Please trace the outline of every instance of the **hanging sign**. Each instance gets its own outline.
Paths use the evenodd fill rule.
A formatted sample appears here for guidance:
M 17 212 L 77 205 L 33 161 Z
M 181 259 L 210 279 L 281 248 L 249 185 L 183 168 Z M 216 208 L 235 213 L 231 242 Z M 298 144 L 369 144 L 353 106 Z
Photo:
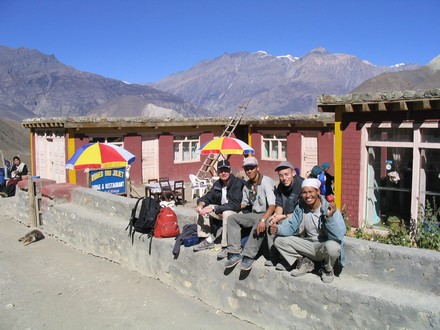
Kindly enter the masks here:
M 113 194 L 126 194 L 127 190 L 126 173 L 126 167 L 117 168 L 95 169 L 89 171 L 89 185 L 92 189 L 103 192 L 107 192 Z

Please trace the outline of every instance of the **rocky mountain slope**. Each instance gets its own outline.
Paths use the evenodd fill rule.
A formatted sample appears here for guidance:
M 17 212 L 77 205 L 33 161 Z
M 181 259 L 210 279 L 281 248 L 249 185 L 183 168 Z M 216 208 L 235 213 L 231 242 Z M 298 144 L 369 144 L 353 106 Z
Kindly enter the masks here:
M 2 154 L 7 158 L 12 160 L 13 156 L 18 155 L 25 163 L 29 164 L 30 158 L 30 148 L 29 131 L 22 127 L 21 123 L 13 120 L 0 119 L 0 157 Z M 0 166 L 4 165 L 3 164 L 1 158 L 0 160 Z
M 363 82 L 383 72 L 393 72 L 419 68 L 419 65 L 402 65 L 390 67 L 376 66 L 351 55 L 341 54 L 333 54 L 321 48 L 317 48 L 302 57 L 282 56 L 275 57 L 264 52 L 225 54 L 217 58 L 205 61 L 197 65 L 190 70 L 172 75 L 150 86 L 175 94 L 198 107 L 202 107 L 208 109 L 214 117 L 218 115 L 224 116 L 233 114 L 241 103 L 246 100 L 251 100 L 247 111 L 247 115 L 282 115 L 300 113 L 313 113 L 317 111 L 316 104 L 316 96 L 322 94 L 346 94 Z
M 146 86 L 126 83 L 94 74 L 80 71 L 61 63 L 53 56 L 46 55 L 34 50 L 21 48 L 16 49 L 0 46 L 0 117 L 16 120 L 33 117 L 86 116 L 92 115 L 103 116 L 138 116 L 149 115 L 152 111 L 157 115 L 162 115 L 162 111 L 166 115 L 191 117 L 199 114 L 200 110 L 187 103 L 177 96 Z
M 374 77 L 366 81 L 353 90 L 352 93 L 383 92 L 424 89 L 440 88 L 440 54 L 425 66 L 415 70 L 390 73 L 384 73 Z

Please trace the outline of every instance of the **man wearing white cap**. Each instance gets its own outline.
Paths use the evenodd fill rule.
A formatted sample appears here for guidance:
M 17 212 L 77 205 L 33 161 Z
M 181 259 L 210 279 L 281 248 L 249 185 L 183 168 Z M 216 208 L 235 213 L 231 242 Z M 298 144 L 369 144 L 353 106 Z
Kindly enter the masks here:
M 318 179 L 312 178 L 304 180 L 301 187 L 301 201 L 296 207 L 293 214 L 280 223 L 271 224 L 270 228 L 271 234 L 278 235 L 274 245 L 291 268 L 297 261 L 296 269 L 292 270 L 291 275 L 296 277 L 303 275 L 314 270 L 314 261 L 323 263 L 321 278 L 324 283 L 329 283 L 333 281 L 334 277 L 333 269 L 335 262 L 339 260 L 343 267 L 345 263 L 343 244 L 343 239 L 346 233 L 346 228 L 342 215 L 333 202 L 329 203 L 320 194 L 319 188 L 321 183 Z
M 274 181 L 270 177 L 262 175 L 259 171 L 257 158 L 253 157 L 248 157 L 244 159 L 243 166 L 245 172 L 249 179 L 246 183 L 243 189 L 243 196 L 241 204 L 241 209 L 251 208 L 251 212 L 242 214 L 237 214 L 231 215 L 228 219 L 227 230 L 228 234 L 227 238 L 228 244 L 227 250 L 228 254 L 228 259 L 225 264 L 226 268 L 234 267 L 237 263 L 241 262 L 241 269 L 246 271 L 251 269 L 266 233 L 266 222 L 273 213 L 275 209 Z M 252 228 L 248 239 L 241 254 L 241 232 L 242 228 Z

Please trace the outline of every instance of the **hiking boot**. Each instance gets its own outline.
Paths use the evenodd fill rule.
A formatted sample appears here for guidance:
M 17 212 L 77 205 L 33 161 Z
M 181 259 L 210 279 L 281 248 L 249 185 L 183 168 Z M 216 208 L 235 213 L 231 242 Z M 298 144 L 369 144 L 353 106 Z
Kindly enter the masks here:
M 274 267 L 276 266 L 276 262 L 273 261 L 269 259 L 265 261 L 264 266 L 269 267 Z
M 255 260 L 253 258 L 245 257 L 247 256 L 243 257 L 241 265 L 241 270 L 242 270 L 246 271 L 251 269 Z
M 213 242 L 211 243 L 209 243 L 205 238 L 205 240 L 198 244 L 193 247 L 193 251 L 195 252 L 207 249 L 215 248 L 213 247 L 215 246 Z
M 332 269 L 330 272 L 328 272 L 323 268 L 321 271 L 321 278 L 324 283 L 329 283 L 333 282 L 334 278 L 334 273 Z
M 286 260 L 282 259 L 281 261 L 277 263 L 275 269 L 278 271 L 291 271 L 293 268 Z
M 229 268 L 233 267 L 239 263 L 242 259 L 242 256 L 239 254 L 228 254 L 228 258 L 226 262 L 225 263 L 225 268 Z
M 225 248 L 221 248 L 221 250 L 219 251 L 217 255 L 217 259 L 221 260 L 222 259 L 227 258 L 228 254 L 227 249 Z
M 305 275 L 305 274 L 313 271 L 314 269 L 314 262 L 308 258 L 306 257 L 301 258 L 303 259 L 298 259 L 297 268 L 291 271 L 291 275 L 295 277 L 301 276 Z

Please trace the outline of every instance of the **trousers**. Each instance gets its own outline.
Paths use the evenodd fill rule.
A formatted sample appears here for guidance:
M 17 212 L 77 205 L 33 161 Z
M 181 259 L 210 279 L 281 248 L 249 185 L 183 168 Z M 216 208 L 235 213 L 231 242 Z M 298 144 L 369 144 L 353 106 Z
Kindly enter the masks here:
M 242 255 L 250 258 L 254 258 L 258 253 L 265 235 L 265 232 L 257 236 L 256 229 L 258 224 L 262 217 L 263 213 L 246 213 L 244 214 L 235 214 L 230 216 L 228 220 L 227 249 L 228 253 L 237 254 L 241 253 L 241 232 L 242 228 L 252 228 L 248 239 L 246 244 L 243 249 Z
M 328 272 L 332 271 L 335 263 L 339 259 L 341 247 L 338 242 L 331 240 L 321 242 L 315 237 L 309 237 L 290 236 L 286 237 L 276 237 L 274 244 L 277 249 L 290 266 L 292 266 L 298 258 L 306 257 L 314 261 L 323 261 L 323 265 L 326 271 Z

